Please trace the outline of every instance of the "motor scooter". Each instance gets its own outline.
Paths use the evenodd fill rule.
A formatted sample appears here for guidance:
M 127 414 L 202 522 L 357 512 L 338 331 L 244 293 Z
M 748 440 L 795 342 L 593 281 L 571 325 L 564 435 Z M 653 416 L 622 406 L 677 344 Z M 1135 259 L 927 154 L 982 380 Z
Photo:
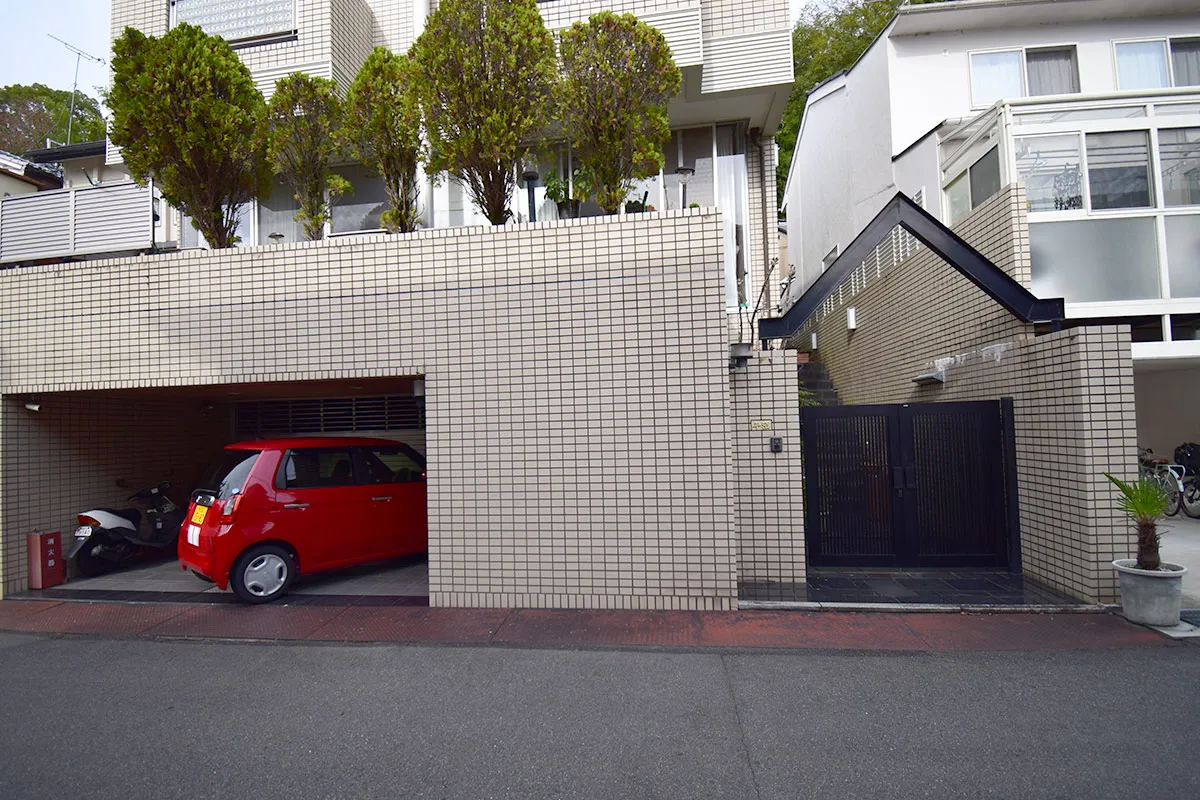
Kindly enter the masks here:
M 100 508 L 87 511 L 78 515 L 79 526 L 74 533 L 74 542 L 67 554 L 68 559 L 75 558 L 80 574 L 85 577 L 94 577 L 129 564 L 136 556 L 159 550 L 163 555 L 176 553 L 179 530 L 185 517 L 185 510 L 176 505 L 165 493 L 170 487 L 170 482 L 162 482 L 155 486 L 144 488 L 127 498 L 148 505 L 144 518 L 142 512 L 135 508 L 122 509 Z

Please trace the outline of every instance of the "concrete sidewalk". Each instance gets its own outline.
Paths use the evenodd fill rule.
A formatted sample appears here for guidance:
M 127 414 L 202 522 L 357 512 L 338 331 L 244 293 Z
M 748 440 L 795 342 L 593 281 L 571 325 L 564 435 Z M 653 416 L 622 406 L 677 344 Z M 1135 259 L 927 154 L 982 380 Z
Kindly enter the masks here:
M 466 609 L 364 605 L 310 605 L 301 603 L 258 606 L 192 604 L 0 600 L 0 630 L 25 633 L 97 635 L 150 638 L 221 639 L 322 642 L 386 642 L 543 647 L 618 647 L 811 649 L 869 651 L 935 651 L 1077 649 L 1170 645 L 1167 638 L 1108 613 L 1006 614 L 880 613 L 771 611 L 708 612 L 666 611 L 659 612 Z

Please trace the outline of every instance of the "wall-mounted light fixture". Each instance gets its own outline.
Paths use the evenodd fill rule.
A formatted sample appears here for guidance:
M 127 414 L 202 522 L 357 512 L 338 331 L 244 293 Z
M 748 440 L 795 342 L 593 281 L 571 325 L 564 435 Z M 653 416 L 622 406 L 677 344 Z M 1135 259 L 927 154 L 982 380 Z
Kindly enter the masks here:
M 818 335 L 816 331 L 811 332 L 810 347 L 811 350 L 818 350 Z
M 846 312 L 846 318 L 847 330 L 853 331 L 857 329 L 857 318 L 856 307 L 852 306 L 848 306 Z
M 425 380 L 418 378 L 413 381 L 413 397 L 425 397 Z
M 24 404 L 24 407 L 28 410 L 32 412 L 41 412 L 44 406 L 40 403 L 29 402 Z

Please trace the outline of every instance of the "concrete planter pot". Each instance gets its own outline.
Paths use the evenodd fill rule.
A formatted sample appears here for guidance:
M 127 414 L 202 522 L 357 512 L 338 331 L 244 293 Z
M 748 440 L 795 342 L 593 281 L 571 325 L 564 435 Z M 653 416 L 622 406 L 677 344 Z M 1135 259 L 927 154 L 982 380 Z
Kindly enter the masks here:
M 1137 569 L 1135 559 L 1119 559 L 1112 562 L 1118 573 L 1122 597 L 1122 610 L 1125 617 L 1132 622 L 1161 627 L 1170 627 L 1180 624 L 1182 580 L 1187 571 L 1184 566 L 1162 562 L 1162 569 L 1157 571 Z

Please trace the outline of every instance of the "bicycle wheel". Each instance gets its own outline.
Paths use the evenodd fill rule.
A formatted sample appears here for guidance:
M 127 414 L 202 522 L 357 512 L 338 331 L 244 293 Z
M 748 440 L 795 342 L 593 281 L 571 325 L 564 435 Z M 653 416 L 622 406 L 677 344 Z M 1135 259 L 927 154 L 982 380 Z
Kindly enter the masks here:
M 1167 493 L 1168 497 L 1168 503 L 1165 512 L 1167 516 L 1176 516 L 1181 508 L 1182 496 L 1176 479 L 1171 475 L 1160 475 L 1159 481 Z M 1196 510 L 1200 511 L 1200 507 Z
M 1200 519 L 1200 482 L 1196 478 L 1192 478 L 1185 481 L 1185 487 L 1181 497 L 1181 506 L 1186 515 L 1193 518 Z

